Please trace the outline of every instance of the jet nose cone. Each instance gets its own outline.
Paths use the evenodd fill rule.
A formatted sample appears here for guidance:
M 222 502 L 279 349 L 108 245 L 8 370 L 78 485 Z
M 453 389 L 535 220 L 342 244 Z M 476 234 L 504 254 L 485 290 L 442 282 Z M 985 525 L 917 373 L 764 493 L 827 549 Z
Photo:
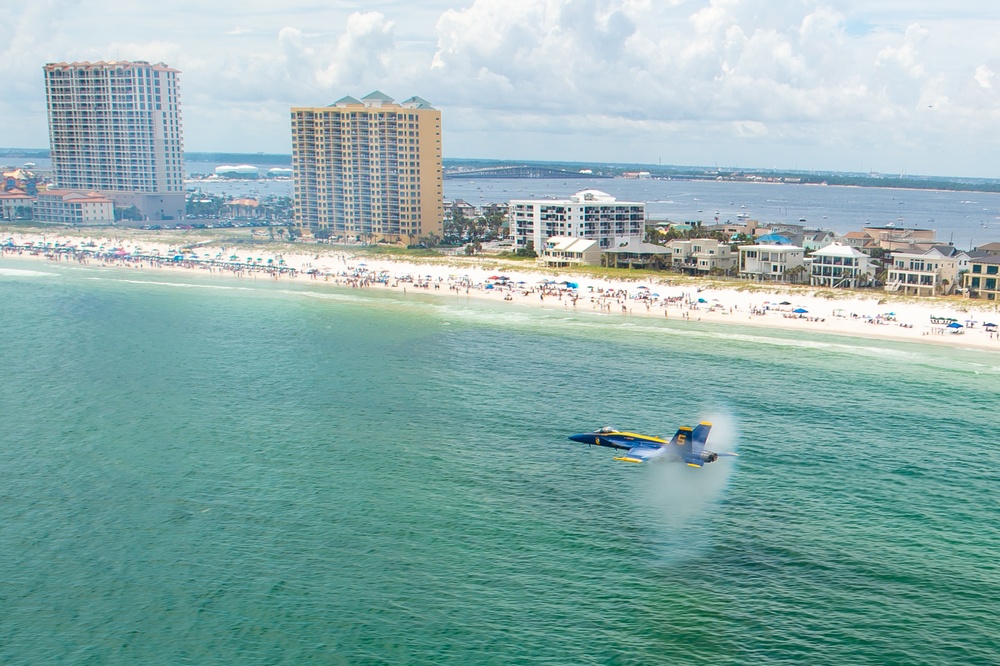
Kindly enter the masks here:
M 568 439 L 575 442 L 584 443 L 594 443 L 594 435 L 587 433 L 578 434 L 570 435 Z

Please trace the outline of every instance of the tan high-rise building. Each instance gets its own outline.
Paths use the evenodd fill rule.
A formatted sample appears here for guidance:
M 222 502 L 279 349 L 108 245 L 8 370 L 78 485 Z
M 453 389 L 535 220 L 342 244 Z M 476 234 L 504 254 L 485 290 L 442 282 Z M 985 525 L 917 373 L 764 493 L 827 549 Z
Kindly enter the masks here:
M 291 110 L 295 221 L 301 230 L 320 231 L 349 240 L 402 242 L 415 243 L 419 237 L 429 234 L 443 235 L 443 205 L 441 113 L 417 96 L 398 104 L 378 90 L 359 100 L 347 96 L 327 107 L 311 108 L 296 107 Z
M 136 205 L 148 220 L 182 219 L 185 211 L 182 132 L 177 71 L 161 63 L 152 65 L 144 61 L 50 63 L 44 66 L 52 164 L 59 187 L 72 190 L 99 191 L 114 199 L 119 207 Z

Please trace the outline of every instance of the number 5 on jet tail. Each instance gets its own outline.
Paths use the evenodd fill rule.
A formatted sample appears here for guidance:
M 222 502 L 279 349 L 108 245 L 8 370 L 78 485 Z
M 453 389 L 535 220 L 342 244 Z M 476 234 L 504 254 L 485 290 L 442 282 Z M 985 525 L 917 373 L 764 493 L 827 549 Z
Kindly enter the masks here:
M 701 468 L 704 464 L 714 462 L 720 457 L 737 456 L 737 453 L 718 453 L 706 450 L 705 446 L 712 426 L 710 422 L 702 422 L 693 428 L 689 426 L 681 426 L 670 441 L 657 437 L 622 431 L 609 427 L 605 427 L 590 433 L 582 433 L 569 436 L 572 441 L 626 451 L 623 455 L 617 456 L 613 460 L 636 463 L 640 463 L 659 458 L 682 462 L 692 467 Z

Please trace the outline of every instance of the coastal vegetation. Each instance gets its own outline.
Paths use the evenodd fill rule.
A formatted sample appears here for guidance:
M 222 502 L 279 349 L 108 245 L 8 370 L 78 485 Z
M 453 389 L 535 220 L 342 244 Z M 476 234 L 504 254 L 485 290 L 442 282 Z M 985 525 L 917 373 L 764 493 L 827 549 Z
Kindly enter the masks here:
M 375 244 L 369 245 L 354 244 L 346 245 L 303 243 L 278 234 L 279 227 L 272 235 L 261 229 L 249 228 L 152 230 L 131 228 L 70 228 L 33 224 L 29 221 L 0 224 L 0 243 L 11 233 L 33 233 L 41 236 L 54 235 L 79 239 L 81 243 L 97 234 L 108 234 L 116 243 L 165 244 L 180 251 L 189 250 L 197 251 L 199 247 L 214 246 L 254 248 L 251 253 L 266 252 L 277 254 L 325 253 L 342 250 L 356 256 L 438 265 L 484 269 L 496 272 L 530 270 L 534 273 L 553 276 L 576 276 L 620 282 L 689 286 L 694 290 L 725 289 L 764 294 L 812 295 L 829 300 L 851 299 L 861 294 L 869 295 L 878 294 L 885 303 L 933 303 L 960 308 L 967 305 L 966 298 L 956 295 L 941 295 L 918 297 L 884 292 L 872 287 L 853 289 L 821 289 L 805 284 L 754 282 L 722 275 L 694 276 L 671 270 L 634 269 L 593 266 L 581 266 L 570 268 L 548 268 L 535 264 L 533 258 L 510 253 L 467 255 L 460 251 L 445 253 L 442 248 Z

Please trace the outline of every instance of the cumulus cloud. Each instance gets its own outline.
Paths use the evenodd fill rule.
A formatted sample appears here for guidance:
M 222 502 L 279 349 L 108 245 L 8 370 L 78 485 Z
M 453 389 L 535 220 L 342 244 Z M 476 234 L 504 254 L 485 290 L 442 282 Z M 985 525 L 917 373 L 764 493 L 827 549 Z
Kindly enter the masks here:
M 393 33 L 394 23 L 378 12 L 356 13 L 349 17 L 345 31 L 338 40 L 335 50 L 331 53 L 329 65 L 318 74 L 319 83 L 327 88 L 348 87 L 357 85 L 366 80 L 385 77 L 392 52 L 395 46 Z
M 360 3 L 317 3 L 240 0 L 238 15 L 231 4 L 185 0 L 148 9 L 123 0 L 103 0 L 101 17 L 73 0 L 37 0 L 8 10 L 11 17 L 0 26 L 0 69 L 7 91 L 0 105 L 5 118 L 33 128 L 36 145 L 47 143 L 40 67 L 45 60 L 120 58 L 162 60 L 181 70 L 186 138 L 191 149 L 235 149 L 253 139 L 247 150 L 288 150 L 288 107 L 329 103 L 344 95 L 361 96 L 376 88 L 399 98 L 418 93 L 443 110 L 446 155 L 539 158 L 587 157 L 639 161 L 669 155 L 686 163 L 714 162 L 760 150 L 781 156 L 811 149 L 829 156 L 852 154 L 829 166 L 857 165 L 859 155 L 940 155 L 942 150 L 964 155 L 996 152 L 994 127 L 1000 119 L 1000 98 L 995 81 L 1000 55 L 994 39 L 1000 20 L 971 6 L 944 9 L 934 0 L 863 3 L 846 0 L 800 0 L 792 4 L 763 0 L 430 0 L 420 3 L 382 0 L 377 11 L 353 11 Z
M 986 89 L 993 89 L 993 81 L 995 77 L 995 73 L 987 66 L 983 64 L 978 66 L 975 71 L 974 78 L 980 87 Z

